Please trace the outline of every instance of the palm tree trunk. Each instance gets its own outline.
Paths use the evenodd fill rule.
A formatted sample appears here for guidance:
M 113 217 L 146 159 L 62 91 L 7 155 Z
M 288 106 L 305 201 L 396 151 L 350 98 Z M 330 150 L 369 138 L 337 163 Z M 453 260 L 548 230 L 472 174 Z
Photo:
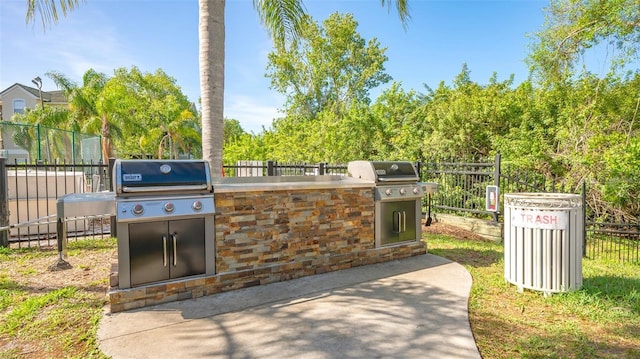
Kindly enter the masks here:
M 106 117 L 106 115 L 102 115 L 101 136 L 102 134 L 102 149 L 103 161 L 105 164 L 107 160 L 113 156 L 110 132 L 110 127 Z
M 224 78 L 225 36 L 224 14 L 225 6 L 225 0 L 199 0 L 199 60 L 202 118 L 202 148 L 203 158 L 210 163 L 213 175 L 221 173 L 222 165 L 223 132 Z

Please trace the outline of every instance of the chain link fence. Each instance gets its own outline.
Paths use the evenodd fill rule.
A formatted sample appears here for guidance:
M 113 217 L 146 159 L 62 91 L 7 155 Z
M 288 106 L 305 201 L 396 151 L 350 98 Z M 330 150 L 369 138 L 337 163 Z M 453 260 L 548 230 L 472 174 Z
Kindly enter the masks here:
M 38 124 L 34 125 L 0 122 L 0 156 L 7 158 L 9 163 L 17 162 L 26 163 L 37 161 L 52 163 L 97 163 L 102 161 L 101 144 L 101 136 L 47 127 Z

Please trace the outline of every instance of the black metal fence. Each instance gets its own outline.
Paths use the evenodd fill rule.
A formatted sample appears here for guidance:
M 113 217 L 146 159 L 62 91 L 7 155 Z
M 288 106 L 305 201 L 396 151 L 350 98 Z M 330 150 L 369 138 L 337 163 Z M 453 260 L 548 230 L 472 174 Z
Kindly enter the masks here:
M 325 162 L 317 163 L 280 163 L 276 161 L 242 161 L 232 165 L 224 165 L 224 175 L 230 177 L 272 176 L 299 175 L 342 175 L 347 173 L 347 165 L 343 164 L 329 164 Z
M 483 162 L 474 160 L 468 161 L 443 160 L 425 163 L 421 163 L 419 167 L 422 181 L 427 182 L 434 182 L 439 184 L 439 191 L 432 196 L 432 208 L 439 211 L 455 213 L 470 213 L 477 216 L 491 218 L 498 220 L 497 213 L 486 210 L 485 199 L 486 187 L 490 185 L 499 185 L 499 158 L 497 157 L 495 162 Z
M 0 245 L 20 248 L 34 246 L 39 247 L 57 245 L 56 217 L 57 209 L 57 199 L 65 194 L 95 192 L 109 190 L 110 177 L 107 165 L 100 162 L 75 164 L 38 162 L 30 163 L 15 160 L 7 164 L 4 158 L 0 158 L 0 173 L 6 185 L 0 195 L 2 206 L 0 217 Z M 110 234 L 110 223 L 108 219 L 98 216 L 67 219 L 68 237 L 74 239 L 79 237 L 94 236 L 102 237 Z
M 5 176 L 9 190 L 9 195 L 0 193 L 0 203 L 6 205 L 11 218 L 0 218 L 0 227 L 9 230 L 0 230 L 0 245 L 3 245 L 3 236 L 9 236 L 4 241 L 18 247 L 29 246 L 54 245 L 56 241 L 55 224 L 56 198 L 67 193 L 104 191 L 109 189 L 110 178 L 107 164 L 97 163 L 68 164 L 64 163 L 4 163 L 4 159 L 0 159 L 0 176 Z M 577 188 L 541 175 L 502 164 L 499 155 L 491 159 L 463 161 L 441 160 L 416 164 L 419 170 L 422 181 L 439 183 L 441 189 L 431 198 L 434 212 L 451 213 L 501 222 L 500 212 L 486 210 L 486 186 L 500 186 L 500 200 L 503 193 L 528 192 L 545 192 L 584 193 L 583 185 Z M 585 255 L 590 258 L 602 257 L 623 261 L 640 262 L 640 224 L 599 223 L 587 216 L 585 240 Z M 281 163 L 274 161 L 248 161 L 224 166 L 224 176 L 330 175 L 343 175 L 347 173 L 347 164 L 309 163 Z M 78 224 L 67 226 L 72 229 L 69 238 L 90 235 L 110 235 L 109 219 L 101 218 L 81 218 L 75 220 Z M 0 213 L 7 213 L 0 206 Z M 423 208 L 427 209 L 426 197 Z
M 531 171 L 524 171 L 514 166 L 502 164 L 500 154 L 491 159 L 473 159 L 468 161 L 450 160 L 441 160 L 420 164 L 422 181 L 438 182 L 441 188 L 433 197 L 432 203 L 434 211 L 501 221 L 500 212 L 486 211 L 486 187 L 492 185 L 498 186 L 500 190 L 500 209 L 502 206 L 504 193 L 532 192 L 582 194 L 585 222 L 584 236 L 585 256 L 589 258 L 603 258 L 621 261 L 640 263 L 640 223 L 603 223 L 592 217 L 588 204 L 585 199 L 586 183 L 571 184 Z
M 606 223 L 587 222 L 587 238 L 585 250 L 585 256 L 589 258 L 602 258 L 615 261 L 640 263 L 640 224 L 628 224 Z

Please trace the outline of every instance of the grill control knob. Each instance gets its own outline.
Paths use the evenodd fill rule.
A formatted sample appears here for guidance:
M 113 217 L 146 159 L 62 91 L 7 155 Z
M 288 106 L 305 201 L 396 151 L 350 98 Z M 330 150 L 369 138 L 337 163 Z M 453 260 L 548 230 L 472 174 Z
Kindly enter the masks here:
M 203 206 L 203 203 L 201 201 L 197 200 L 193 202 L 192 207 L 193 210 L 198 211 L 202 210 Z
M 135 204 L 132 209 L 132 213 L 136 215 L 140 215 L 144 212 L 144 208 L 141 204 L 137 203 L 139 204 Z
M 175 209 L 174 203 L 168 202 L 164 204 L 163 208 L 166 213 L 170 213 L 174 211 Z
M 419 188 L 418 187 L 414 187 L 413 189 L 413 193 L 416 194 L 420 193 L 419 192 Z
M 399 191 L 399 192 L 401 195 L 405 195 L 406 194 L 406 190 L 405 188 L 401 188 Z
M 387 196 L 391 196 L 392 195 L 392 191 L 391 189 L 387 189 L 386 188 L 385 193 Z

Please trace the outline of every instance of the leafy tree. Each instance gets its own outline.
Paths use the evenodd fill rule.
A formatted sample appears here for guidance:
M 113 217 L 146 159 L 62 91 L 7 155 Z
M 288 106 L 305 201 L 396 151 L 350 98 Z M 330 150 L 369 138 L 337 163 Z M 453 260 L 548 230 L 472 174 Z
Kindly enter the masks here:
M 544 27 L 541 31 L 535 34 L 535 41 L 529 60 L 533 72 L 539 75 L 541 80 L 551 80 L 556 82 L 568 77 L 575 75 L 575 68 L 582 56 L 592 48 L 603 45 L 608 49 L 607 56 L 611 58 L 611 67 L 612 71 L 627 63 L 637 60 L 640 48 L 640 0 L 552 0 L 546 9 L 547 15 Z
M 422 112 L 424 120 L 418 126 L 429 129 L 420 146 L 428 152 L 420 154 L 420 158 L 428 158 L 434 155 L 445 157 L 459 158 L 486 157 L 494 152 L 493 141 L 508 132 L 511 127 L 511 116 L 517 112 L 513 103 L 503 101 L 511 91 L 513 77 L 503 82 L 497 82 L 495 73 L 487 86 L 480 85 L 470 80 L 470 71 L 465 63 L 461 71 L 453 81 L 453 87 L 447 86 L 443 81 L 435 90 L 429 89 L 424 97 L 425 103 Z
M 536 90 L 530 81 L 525 81 L 508 94 L 505 99 L 511 108 L 511 114 L 505 119 L 508 126 L 501 136 L 494 136 L 492 140 L 494 151 L 502 154 L 502 158 L 508 163 L 524 170 L 530 170 L 542 173 L 549 174 L 548 165 L 552 160 L 555 121 L 549 121 L 545 115 L 544 94 Z
M 576 88 L 574 96 L 583 95 L 582 105 L 577 108 L 575 117 L 579 120 L 571 122 L 559 142 L 565 156 L 570 158 L 576 172 L 592 182 L 590 197 L 593 202 L 593 208 L 599 211 L 600 215 L 629 220 L 640 217 L 640 206 L 635 199 L 640 197 L 640 153 L 638 149 L 640 130 L 637 119 L 638 115 L 639 101 L 637 96 L 640 83 L 640 74 L 636 73 L 633 77 L 623 80 L 613 77 L 584 79 L 578 85 L 588 88 L 592 88 L 594 82 L 600 82 L 598 95 Z
M 223 130 L 224 76 L 224 57 L 225 19 L 224 14 L 225 0 L 199 0 L 199 45 L 202 121 L 202 152 L 203 158 L 211 163 L 212 168 L 222 168 Z M 306 16 L 301 0 L 254 0 L 253 4 L 263 24 L 271 34 L 275 43 L 284 43 L 288 40 L 296 38 L 303 24 L 303 20 Z M 58 12 L 55 0 L 27 0 L 27 21 L 34 21 L 38 9 L 44 27 L 57 22 Z M 409 20 L 408 0 L 395 0 L 396 8 L 404 27 Z M 80 3 L 80 0 L 59 0 L 61 9 L 64 15 Z M 381 0 L 383 7 L 386 3 L 390 9 L 392 1 L 388 0 Z
M 286 110 L 288 114 L 310 119 L 322 111 L 330 109 L 337 113 L 341 113 L 352 103 L 369 103 L 368 93 L 371 89 L 388 82 L 391 78 L 384 70 L 384 63 L 387 59 L 384 49 L 375 38 L 367 42 L 357 32 L 357 23 L 351 14 L 334 13 L 320 25 L 310 20 L 300 33 L 287 47 L 283 43 L 276 44 L 276 49 L 268 55 L 267 77 L 271 78 L 271 87 L 287 97 Z
M 355 159 L 372 158 L 375 154 L 376 142 L 378 127 L 367 105 L 360 104 L 352 104 L 347 112 L 338 114 L 329 109 L 322 110 L 312 121 L 307 120 L 303 121 L 290 116 L 274 122 L 274 130 L 270 134 L 268 143 L 270 158 L 277 160 L 300 162 L 319 162 L 342 163 Z
M 107 86 L 109 90 L 104 101 L 120 104 L 117 110 L 118 116 L 129 119 L 123 129 L 125 133 L 124 139 L 138 138 L 138 142 L 126 141 L 119 142 L 120 153 L 124 150 L 142 154 L 156 153 L 157 158 L 177 158 L 179 154 L 199 155 L 200 129 L 196 114 L 193 106 L 177 85 L 175 80 L 159 69 L 152 73 L 142 73 L 138 68 L 134 67 L 129 70 L 122 68 L 116 70 L 114 76 L 109 79 Z
M 379 96 L 371 107 L 371 112 L 375 119 L 373 123 L 377 128 L 375 140 L 375 149 L 372 150 L 374 159 L 407 159 L 422 160 L 421 141 L 431 133 L 429 126 L 425 122 L 423 108 L 424 99 L 414 90 L 407 92 L 402 89 L 400 83 L 395 82 Z
M 224 51 L 224 1 L 214 0 L 199 0 L 200 78 L 201 86 L 203 158 L 209 161 L 214 170 L 222 167 L 223 129 Z M 263 24 L 271 35 L 277 46 L 296 39 L 304 24 L 306 14 L 301 0 L 254 0 L 253 4 Z M 403 25 L 409 21 L 408 0 L 396 0 L 396 8 Z M 391 0 L 382 0 L 382 5 L 387 4 L 391 7 Z
M 84 74 L 82 85 L 75 84 L 62 74 L 52 73 L 47 74 L 63 89 L 70 103 L 70 125 L 89 133 L 100 133 L 102 137 L 102 154 L 105 159 L 116 155 L 115 147 L 120 156 L 143 155 L 154 153 L 159 157 L 177 158 L 179 152 L 199 156 L 200 129 L 194 107 L 176 84 L 174 79 L 166 75 L 161 69 L 153 73 L 142 73 L 134 66 L 130 71 L 124 68 L 116 69 L 112 78 L 90 69 Z
M 231 142 L 236 140 L 242 136 L 246 133 L 241 126 L 239 121 L 234 119 L 224 119 L 224 131 L 225 145 Z
M 263 139 L 264 134 L 255 135 L 245 132 L 241 126 L 239 121 L 234 119 L 224 119 L 224 142 L 225 164 L 229 165 L 233 165 L 239 161 L 254 160 L 267 160 L 266 152 Z
M 268 75 L 271 79 L 273 87 L 287 96 L 286 116 L 275 121 L 267 143 L 272 159 L 290 161 L 319 161 L 342 162 L 359 158 L 370 158 L 376 154 L 375 148 L 380 127 L 369 108 L 369 90 L 390 80 L 390 76 L 385 73 L 383 63 L 387 59 L 377 40 L 365 41 L 357 32 L 357 24 L 352 15 L 342 15 L 334 13 L 320 25 L 310 20 L 297 39 L 292 40 L 287 48 L 281 43 L 269 56 Z
M 256 135 L 248 133 L 243 133 L 230 139 L 226 142 L 224 150 L 225 154 L 225 164 L 233 165 L 239 161 L 253 160 L 264 161 L 273 159 L 275 158 L 268 153 L 269 147 L 268 142 L 270 139 L 270 132 L 263 132 L 263 133 Z

